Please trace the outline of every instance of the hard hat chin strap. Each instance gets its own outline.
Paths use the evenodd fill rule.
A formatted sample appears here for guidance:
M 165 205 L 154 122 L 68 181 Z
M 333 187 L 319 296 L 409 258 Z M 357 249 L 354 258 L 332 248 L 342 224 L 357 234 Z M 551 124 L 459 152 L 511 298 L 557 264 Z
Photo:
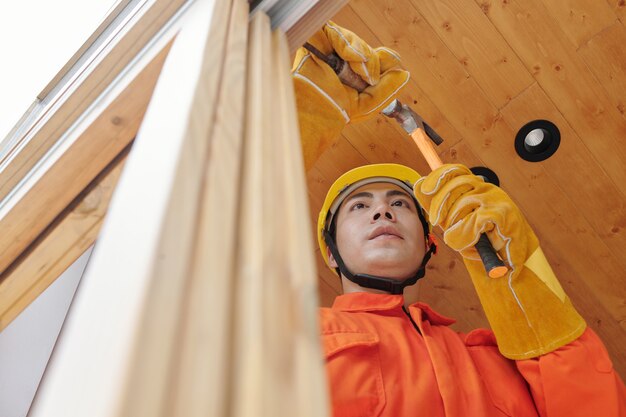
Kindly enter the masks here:
M 400 281 L 394 279 L 366 274 L 354 274 L 349 271 L 342 259 L 340 255 L 334 239 L 329 231 L 325 229 L 324 238 L 326 243 L 338 266 L 340 273 L 352 282 L 362 287 L 367 288 L 385 291 L 391 294 L 402 294 L 405 287 L 415 284 L 420 278 L 424 277 L 426 265 L 430 258 L 436 251 L 436 245 L 430 244 L 419 268 L 415 275 L 404 280 Z

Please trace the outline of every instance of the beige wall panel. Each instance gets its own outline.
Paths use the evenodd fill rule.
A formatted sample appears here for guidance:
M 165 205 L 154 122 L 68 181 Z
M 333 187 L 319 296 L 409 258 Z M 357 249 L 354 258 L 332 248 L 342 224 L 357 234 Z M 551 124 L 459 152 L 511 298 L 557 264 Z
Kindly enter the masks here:
M 410 3 L 415 7 L 455 56 L 463 65 L 470 76 L 474 78 L 486 96 L 496 108 L 500 108 L 535 81 L 514 52 L 491 23 L 481 11 L 478 5 L 461 0 L 411 0 Z

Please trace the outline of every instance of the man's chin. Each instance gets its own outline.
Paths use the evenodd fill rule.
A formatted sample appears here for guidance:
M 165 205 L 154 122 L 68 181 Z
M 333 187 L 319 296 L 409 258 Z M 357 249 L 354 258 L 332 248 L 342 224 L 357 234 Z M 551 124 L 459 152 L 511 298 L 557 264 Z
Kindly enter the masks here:
M 385 260 L 369 263 L 366 270 L 370 272 L 365 272 L 366 274 L 376 276 L 392 279 L 400 281 L 414 276 L 417 271 L 417 267 L 405 268 L 398 268 L 399 262 L 397 261 L 391 261 L 385 258 Z

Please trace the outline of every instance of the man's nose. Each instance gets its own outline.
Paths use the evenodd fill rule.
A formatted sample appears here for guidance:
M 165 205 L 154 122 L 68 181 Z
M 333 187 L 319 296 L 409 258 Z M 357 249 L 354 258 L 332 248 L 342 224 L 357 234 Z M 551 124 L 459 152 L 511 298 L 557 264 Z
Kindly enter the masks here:
M 377 221 L 378 220 L 383 216 L 388 220 L 393 221 L 395 220 L 394 216 L 390 208 L 387 204 L 380 204 L 375 210 L 373 216 L 373 221 Z

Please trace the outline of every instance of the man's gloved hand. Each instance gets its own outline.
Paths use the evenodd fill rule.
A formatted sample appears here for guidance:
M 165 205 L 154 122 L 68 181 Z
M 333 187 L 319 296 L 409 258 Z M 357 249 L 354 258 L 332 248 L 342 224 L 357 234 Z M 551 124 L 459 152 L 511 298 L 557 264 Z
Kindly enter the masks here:
M 302 47 L 297 51 L 292 70 L 294 81 L 303 149 L 306 169 L 310 168 L 317 159 L 339 136 L 342 129 L 348 122 L 364 120 L 377 114 L 395 98 L 401 88 L 408 82 L 409 72 L 395 68 L 399 63 L 399 56 L 393 51 L 384 47 L 372 48 L 355 34 L 329 21 L 308 42 L 327 56 L 334 51 L 358 74 L 370 85 L 361 93 L 343 84 L 330 66 Z
M 447 164 L 437 169 L 427 176 L 420 178 L 414 187 L 416 198 L 428 212 L 429 220 L 434 226 L 439 225 L 444 232 L 444 242 L 453 249 L 460 252 L 466 265 L 497 340 L 501 353 L 511 359 L 527 359 L 553 351 L 579 337 L 585 329 L 585 322 L 576 311 L 557 280 L 540 247 L 536 236 L 516 205 L 502 189 L 477 177 L 466 166 Z M 510 268 L 509 273 L 501 278 L 489 278 L 474 246 L 482 232 L 486 232 L 495 249 Z

